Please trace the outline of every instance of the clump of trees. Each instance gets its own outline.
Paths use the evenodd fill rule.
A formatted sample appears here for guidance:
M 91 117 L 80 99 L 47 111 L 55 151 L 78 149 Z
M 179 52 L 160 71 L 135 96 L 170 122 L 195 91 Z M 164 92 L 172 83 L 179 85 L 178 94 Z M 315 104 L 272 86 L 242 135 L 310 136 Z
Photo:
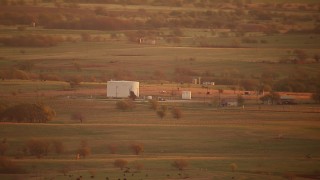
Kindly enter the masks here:
M 49 106 L 46 105 L 42 103 L 21 103 L 23 104 L 18 104 L 7 108 L 1 112 L 0 117 L 1 121 L 18 122 L 18 123 L 22 122 L 33 123 L 45 123 L 53 119 L 53 118 L 56 114 L 54 110 Z
M 50 152 L 51 151 L 52 151 L 59 155 L 60 154 L 61 154 L 65 151 L 65 147 L 63 142 L 59 140 L 55 139 L 55 140 L 48 139 L 35 138 L 28 140 L 25 145 L 24 150 L 25 155 L 29 154 L 32 156 L 36 156 L 37 158 L 41 158 L 48 155 Z
M 17 35 L 19 36 L 5 37 L 0 38 L 0 43 L 1 43 L 7 46 L 20 47 L 48 47 L 55 46 L 59 43 L 64 41 L 63 38 L 57 36 L 43 35 Z

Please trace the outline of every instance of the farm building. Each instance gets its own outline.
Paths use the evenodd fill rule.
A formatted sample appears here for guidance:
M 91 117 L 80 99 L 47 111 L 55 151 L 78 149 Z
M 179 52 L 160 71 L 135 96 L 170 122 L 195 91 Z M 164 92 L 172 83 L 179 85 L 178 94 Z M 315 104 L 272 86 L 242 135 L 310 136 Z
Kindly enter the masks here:
M 130 95 L 130 91 L 134 92 L 134 93 L 138 98 L 139 96 L 139 82 L 133 81 L 108 81 L 107 84 L 107 97 L 112 98 L 125 98 L 129 96 Z

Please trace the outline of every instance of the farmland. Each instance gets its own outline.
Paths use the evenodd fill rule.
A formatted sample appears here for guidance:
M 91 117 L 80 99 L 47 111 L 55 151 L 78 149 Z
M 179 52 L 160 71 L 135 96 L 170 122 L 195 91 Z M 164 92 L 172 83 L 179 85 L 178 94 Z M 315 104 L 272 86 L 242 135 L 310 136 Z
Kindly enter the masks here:
M 148 179 L 152 180 L 177 179 L 320 179 L 320 107 L 315 95 L 319 95 L 320 56 L 319 49 L 319 3 L 312 0 L 279 1 L 271 3 L 265 0 L 227 1 L 174 0 L 170 1 L 139 0 L 121 1 L 117 0 L 103 1 L 96 0 L 92 1 L 75 0 L 71 1 L 32 0 L 16 1 L 1 1 L 0 11 L 0 118 L 0 179 L 111 179 Z M 46 123 L 17 123 L 1 117 L 6 109 L 24 103 L 44 104 L 53 109 L 56 115 Z M 133 102 L 131 109 L 119 109 L 116 105 L 122 99 L 106 99 L 106 81 L 111 79 L 140 81 L 140 97 Z M 294 96 L 296 104 L 284 105 L 262 102 L 263 93 Z M 241 106 L 231 107 L 221 107 L 221 99 L 243 99 Z M 191 83 L 194 77 L 210 82 L 215 82 L 214 87 Z M 157 101 L 157 108 L 153 109 L 147 96 L 162 97 L 166 101 Z M 181 94 L 184 90 L 192 92 L 192 100 L 181 100 Z M 32 149 L 39 144 L 46 147 L 44 153 Z M 174 116 L 173 109 L 181 110 L 181 116 Z M 160 110 L 165 111 L 163 118 L 158 114 Z

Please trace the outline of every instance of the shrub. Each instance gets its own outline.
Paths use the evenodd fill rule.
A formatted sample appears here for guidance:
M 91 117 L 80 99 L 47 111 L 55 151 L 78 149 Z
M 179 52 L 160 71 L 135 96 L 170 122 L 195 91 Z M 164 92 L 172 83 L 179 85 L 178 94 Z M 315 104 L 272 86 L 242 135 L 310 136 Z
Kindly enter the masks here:
M 116 154 L 116 153 L 118 149 L 117 145 L 115 144 L 109 144 L 108 147 L 110 153 L 112 154 Z
M 1 143 L 0 141 L 0 156 L 6 155 L 5 154 L 8 148 L 8 144 L 6 139 L 5 137 L 2 141 Z
M 53 140 L 52 143 L 53 149 L 56 154 L 62 154 L 65 150 L 65 148 L 63 142 L 59 140 Z
M 0 157 L 0 174 L 4 173 L 7 174 L 19 174 L 27 172 L 15 163 L 9 159 L 5 157 Z
M 82 140 L 80 144 L 80 146 L 78 150 L 78 155 L 81 157 L 85 158 L 91 154 L 91 148 L 88 146 L 87 141 L 83 140 Z
M 126 100 L 117 101 L 116 105 L 117 109 L 124 111 L 128 110 L 132 110 L 134 107 L 134 102 L 133 104 L 132 100 L 128 99 Z
M 180 119 L 182 117 L 182 113 L 180 109 L 181 108 L 175 107 L 172 109 L 172 114 L 173 118 L 178 119 Z
M 161 106 L 161 109 L 157 111 L 157 115 L 162 119 L 166 116 L 167 110 L 167 106 Z
M 130 93 L 129 98 L 133 101 L 137 98 L 136 93 L 135 95 L 134 91 L 130 91 Z
M 136 162 L 135 164 L 134 162 L 134 167 L 137 173 L 138 172 L 139 172 L 144 169 L 144 164 Z
M 144 145 L 140 143 L 135 143 L 131 145 L 130 148 L 133 152 L 136 156 L 137 155 L 141 154 L 144 150 Z
M 30 139 L 26 144 L 26 148 L 30 155 L 37 156 L 35 157 L 40 158 L 44 156 L 48 155 L 49 152 L 50 142 L 46 141 L 48 140 L 34 139 Z
M 121 170 L 127 166 L 128 163 L 129 162 L 123 159 L 118 159 L 114 161 L 114 166 L 121 169 Z
M 151 99 L 150 101 L 149 99 L 150 108 L 154 110 L 157 110 L 159 104 L 157 100 L 153 99 Z
M 174 160 L 172 164 L 172 166 L 176 168 L 181 171 L 182 170 L 183 170 L 189 166 L 189 164 L 186 160 L 182 159 L 177 159 L 179 160 Z
M 231 163 L 230 166 L 231 171 L 234 172 L 235 172 L 235 171 L 238 167 L 236 163 Z
M 80 122 L 81 123 L 82 123 L 84 119 L 84 115 L 80 112 L 76 112 L 72 113 L 70 118 L 72 119 L 70 120 L 75 120 Z

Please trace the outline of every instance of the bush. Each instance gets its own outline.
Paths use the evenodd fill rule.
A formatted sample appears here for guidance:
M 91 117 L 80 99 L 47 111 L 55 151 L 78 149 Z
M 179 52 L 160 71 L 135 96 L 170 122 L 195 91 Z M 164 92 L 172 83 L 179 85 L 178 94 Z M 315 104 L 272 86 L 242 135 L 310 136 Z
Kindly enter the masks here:
M 144 145 L 140 143 L 135 143 L 131 145 L 130 148 L 133 152 L 136 156 L 137 155 L 141 154 L 144 150 Z
M 4 156 L 8 148 L 8 144 L 6 139 L 5 137 L 2 141 L 1 143 L 0 141 L 0 156 Z
M 59 140 L 53 140 L 52 143 L 53 149 L 56 154 L 62 154 L 65 150 L 65 148 L 63 142 Z
M 178 119 L 180 119 L 182 117 L 182 113 L 180 109 L 178 107 L 174 107 L 172 110 L 172 114 L 173 118 Z
M 80 122 L 81 123 L 82 123 L 84 119 L 84 115 L 80 112 L 74 112 L 76 113 L 72 113 L 70 118 L 72 119 L 70 120 L 75 120 Z
M 153 110 L 157 110 L 159 104 L 157 100 L 153 99 L 151 99 L 150 101 L 149 99 L 150 108 Z
M 116 153 L 118 149 L 117 145 L 115 144 L 109 144 L 108 147 L 110 153 L 112 154 L 116 154 Z
M 166 116 L 167 110 L 167 106 L 161 106 L 161 109 L 157 111 L 157 115 L 162 119 Z
M 124 168 L 127 166 L 128 163 L 129 162 L 123 159 L 118 159 L 114 161 L 114 166 L 121 169 L 122 171 L 123 169 Z
M 81 157 L 85 158 L 91 154 L 91 149 L 88 145 L 87 141 L 83 140 L 82 140 L 80 144 L 80 146 L 78 150 L 78 155 Z
M 134 107 L 134 102 L 133 104 L 132 100 L 128 99 L 126 100 L 117 101 L 116 105 L 117 109 L 124 111 L 128 110 L 132 110 Z
M 172 164 L 172 166 L 176 168 L 181 171 L 182 170 L 183 170 L 189 166 L 189 164 L 186 160 L 182 159 L 177 159 L 179 160 L 174 160 Z
M 20 167 L 15 163 L 9 159 L 5 157 L 0 157 L 0 174 L 18 174 L 25 173 L 26 171 Z
M 46 140 L 36 139 L 30 139 L 26 144 L 26 148 L 30 155 L 37 156 L 35 157 L 40 158 L 47 155 L 48 155 L 49 152 L 50 142 Z

